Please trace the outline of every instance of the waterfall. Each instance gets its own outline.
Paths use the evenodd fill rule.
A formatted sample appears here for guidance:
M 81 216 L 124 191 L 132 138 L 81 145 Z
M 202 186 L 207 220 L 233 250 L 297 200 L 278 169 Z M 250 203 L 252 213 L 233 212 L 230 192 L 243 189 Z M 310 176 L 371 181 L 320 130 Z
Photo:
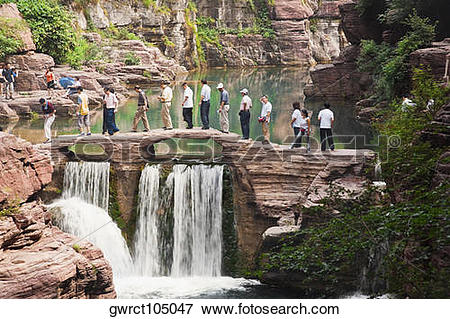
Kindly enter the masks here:
M 109 181 L 110 163 L 82 162 L 70 162 L 66 164 L 64 175 L 64 184 L 62 197 L 65 199 L 76 197 L 80 198 L 89 203 L 108 210 L 109 194 Z
M 190 167 L 183 165 L 175 165 L 174 170 L 174 243 L 172 271 L 172 276 L 180 277 L 191 276 L 220 276 L 221 272 L 222 246 L 222 188 L 223 166 L 214 166 L 198 165 Z
M 101 249 L 105 257 L 110 263 L 115 275 L 122 276 L 129 273 L 132 265 L 132 261 L 129 250 L 120 230 L 105 210 L 88 203 L 78 198 L 74 197 L 69 199 L 60 199 L 47 207 L 52 212 L 58 226 L 64 231 L 79 237 L 80 240 L 86 240 L 92 243 Z
M 138 214 L 139 216 L 135 238 L 134 252 L 135 268 L 137 274 L 151 277 L 168 275 L 168 264 L 167 252 L 170 248 L 170 242 L 165 235 L 165 231 L 170 208 L 170 200 L 172 196 L 173 182 L 173 174 L 169 175 L 164 186 L 160 190 L 160 165 L 151 166 L 149 165 L 143 169 L 139 185 L 139 199 Z
M 155 277 L 160 276 L 185 277 L 194 276 L 220 276 L 221 272 L 222 248 L 222 186 L 223 166 L 197 165 L 193 166 L 175 165 L 171 174 L 169 174 L 164 185 L 160 185 L 161 176 L 161 167 L 157 165 L 147 165 L 143 171 L 140 181 L 138 211 L 139 215 L 134 249 L 135 253 L 134 258 L 136 271 L 138 275 Z

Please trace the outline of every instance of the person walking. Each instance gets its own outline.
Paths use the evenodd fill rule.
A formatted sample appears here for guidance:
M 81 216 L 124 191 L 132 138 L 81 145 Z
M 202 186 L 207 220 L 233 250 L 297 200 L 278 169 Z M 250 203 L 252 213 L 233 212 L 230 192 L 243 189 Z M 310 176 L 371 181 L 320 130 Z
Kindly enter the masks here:
M 4 65 L 5 64 L 0 64 L 0 96 L 3 96 L 3 89 L 6 81 L 3 75 Z
M 240 116 L 241 127 L 243 136 L 242 138 L 243 140 L 247 140 L 249 139 L 250 127 L 250 110 L 252 106 L 252 101 L 246 88 L 245 88 L 240 91 L 240 92 L 242 96 L 242 100 L 241 100 L 239 116 Z
M 297 120 L 297 125 L 299 125 L 297 128 L 297 134 L 294 143 L 295 147 L 301 147 L 303 136 L 306 136 L 306 140 L 307 146 L 306 145 L 307 152 L 310 152 L 310 141 L 309 141 L 311 129 L 311 124 L 310 119 L 308 115 L 308 111 L 304 109 L 300 111 L 300 117 L 298 121 Z M 296 117 L 298 116 L 298 112 L 297 111 Z
M 211 88 L 207 85 L 208 81 L 204 79 L 200 82 L 203 84 L 201 92 L 201 99 L 199 104 L 200 108 L 201 118 L 203 126 L 202 129 L 205 130 L 209 129 L 209 114 L 210 108 Z
M 149 105 L 147 97 L 145 93 L 139 86 L 135 86 L 135 90 L 138 94 L 138 104 L 133 123 L 133 127 L 132 130 L 133 132 L 137 132 L 137 127 L 140 121 L 142 120 L 144 127 L 144 132 L 148 132 L 150 130 L 150 126 L 148 120 L 146 111 L 147 112 L 149 109 Z
M 78 118 L 78 124 L 80 131 L 80 136 L 84 136 L 85 134 L 89 136 L 91 135 L 90 124 L 89 103 L 89 99 L 86 93 L 83 92 L 83 88 L 81 86 L 77 88 L 78 96 L 78 103 L 79 107 L 77 112 Z M 86 128 L 86 134 L 84 131 Z
M 165 130 L 171 130 L 173 129 L 172 122 L 170 114 L 170 109 L 173 96 L 173 92 L 171 88 L 169 86 L 169 82 L 165 81 L 161 83 L 161 90 L 162 90 L 161 94 L 158 98 L 162 105 L 161 113 L 161 117 L 163 122 L 164 127 L 162 128 Z
M 52 138 L 51 129 L 53 123 L 55 119 L 56 110 L 52 103 L 48 101 L 44 98 L 41 98 L 39 101 L 41 105 L 44 119 L 44 131 L 46 139 L 47 140 L 43 143 L 50 143 Z
M 230 107 L 229 94 L 227 90 L 224 87 L 223 83 L 219 83 L 217 87 L 220 93 L 220 100 L 219 111 L 220 121 L 221 131 L 224 133 L 228 134 L 229 132 L 229 113 Z
M 320 123 L 320 128 L 321 150 L 326 152 L 326 144 L 328 143 L 330 150 L 334 151 L 335 148 L 334 143 L 332 129 L 334 125 L 334 113 L 330 109 L 330 103 L 324 103 L 324 108 L 319 112 L 318 119 Z
M 262 107 L 260 119 L 259 119 L 262 125 L 262 130 L 264 138 L 263 143 L 264 144 L 269 144 L 270 142 L 270 131 L 269 126 L 271 117 L 272 109 L 272 105 L 267 96 L 265 95 L 263 96 L 262 96 L 260 100 L 262 104 Z
M 56 82 L 52 67 L 49 67 L 46 71 L 45 75 L 47 90 L 49 96 L 51 97 L 53 94 L 53 90 L 56 89 Z
M 107 89 L 105 97 L 106 117 L 106 128 L 109 135 L 113 135 L 117 132 L 120 130 L 116 126 L 114 118 L 118 108 L 118 100 L 116 96 L 111 90 L 112 89 Z
M 189 87 L 187 83 L 183 83 L 184 95 L 183 93 L 184 99 L 182 103 L 183 113 L 183 118 L 187 123 L 187 129 L 192 129 L 193 127 L 192 117 L 193 115 L 193 92 L 191 88 Z
M 292 149 L 297 148 L 301 146 L 300 144 L 297 144 L 297 138 L 300 133 L 301 122 L 301 118 L 300 103 L 298 102 L 294 102 L 292 106 L 293 106 L 294 112 L 293 110 L 292 118 L 290 124 L 294 131 L 294 141 L 291 146 L 290 148 Z
M 15 99 L 14 98 L 13 96 L 14 92 L 14 80 L 15 82 L 14 76 L 14 72 L 9 63 L 8 62 L 2 72 L 2 76 L 4 77 L 5 81 L 5 98 L 8 99 L 8 95 L 11 100 Z

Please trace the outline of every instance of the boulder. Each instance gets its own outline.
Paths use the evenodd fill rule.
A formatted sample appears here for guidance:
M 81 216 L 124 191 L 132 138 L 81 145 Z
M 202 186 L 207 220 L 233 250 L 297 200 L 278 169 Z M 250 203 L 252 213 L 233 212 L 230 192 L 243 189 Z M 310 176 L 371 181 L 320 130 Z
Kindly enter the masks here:
M 10 21 L 19 23 L 22 25 L 20 29 L 21 30 L 17 30 L 19 36 L 23 44 L 21 50 L 23 52 L 36 50 L 36 48 L 32 38 L 32 34 L 30 29 L 17 8 L 16 4 L 12 3 L 7 3 L 0 6 L 0 17 L 3 18 L 10 19 Z
M 264 233 L 262 237 L 263 241 L 262 246 L 262 251 L 269 251 L 271 247 L 272 248 L 279 244 L 281 240 L 285 239 L 285 238 L 294 234 L 300 230 L 300 226 L 297 226 L 293 225 L 291 226 L 283 226 L 271 227 L 267 229 Z
M 418 68 L 429 67 L 434 77 L 438 80 L 442 80 L 445 74 L 446 56 L 450 54 L 450 39 L 446 39 L 448 40 L 439 43 L 435 43 L 432 47 L 418 50 L 413 52 L 410 56 L 410 65 L 414 68 Z
M 43 78 L 39 78 L 38 76 L 43 74 L 38 74 L 37 75 L 35 71 L 20 71 L 19 69 L 19 73 L 18 76 L 16 80 L 16 86 L 15 88 L 17 92 L 23 92 L 32 91 L 45 90 L 46 86 L 45 82 Z
M 48 55 L 40 53 L 29 52 L 22 55 L 14 55 L 7 57 L 6 61 L 10 63 L 14 66 L 20 71 L 41 71 L 44 73 L 47 67 L 50 67 L 55 65 L 54 61 L 52 57 Z
M 4 103 L 0 103 L 0 121 L 17 121 L 19 118 L 16 112 L 10 108 L 9 108 L 8 104 Z
M 9 202 L 22 202 L 27 200 L 34 194 L 42 189 L 43 187 L 51 182 L 53 169 L 48 156 L 45 156 L 38 152 L 30 143 L 23 140 L 12 135 L 0 132 L 0 205 Z
M 61 299 L 76 298 L 82 299 L 91 298 L 96 299 L 115 298 L 116 294 L 114 289 L 112 269 L 104 257 L 101 251 L 88 242 L 65 233 L 51 225 L 51 216 L 40 203 L 32 202 L 23 205 L 19 208 L 13 209 L 4 217 L 0 218 L 0 298 L 57 298 Z

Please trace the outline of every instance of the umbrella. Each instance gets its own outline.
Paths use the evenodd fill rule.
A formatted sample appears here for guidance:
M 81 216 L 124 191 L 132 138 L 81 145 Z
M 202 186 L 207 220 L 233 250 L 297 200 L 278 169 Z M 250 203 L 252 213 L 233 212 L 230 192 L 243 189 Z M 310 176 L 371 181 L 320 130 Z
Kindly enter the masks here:
M 59 80 L 60 85 L 65 89 L 67 89 L 67 88 L 75 83 L 75 79 L 68 77 L 64 77 Z

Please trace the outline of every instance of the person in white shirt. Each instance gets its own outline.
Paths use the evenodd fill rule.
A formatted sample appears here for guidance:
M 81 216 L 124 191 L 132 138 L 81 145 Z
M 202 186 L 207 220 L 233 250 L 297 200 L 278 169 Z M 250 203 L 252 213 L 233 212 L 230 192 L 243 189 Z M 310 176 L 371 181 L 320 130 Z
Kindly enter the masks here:
M 75 80 L 73 84 L 69 86 L 68 87 L 68 88 L 65 95 L 62 97 L 67 97 L 71 95 L 76 94 L 79 87 L 82 87 L 82 85 L 79 77 L 75 77 Z
M 318 119 L 320 123 L 321 150 L 326 152 L 326 144 L 328 143 L 330 150 L 334 151 L 335 148 L 334 143 L 332 130 L 334 123 L 334 114 L 330 109 L 330 105 L 327 103 L 324 104 L 324 109 L 319 112 Z
M 109 88 L 105 90 L 105 94 L 104 101 L 105 99 L 106 116 L 106 128 L 109 135 L 115 135 L 113 134 L 119 131 L 119 130 L 116 125 L 114 117 L 118 107 L 118 100 L 115 94 Z
M 248 94 L 249 94 L 248 90 L 245 88 L 240 91 L 240 92 L 242 96 L 242 100 L 241 100 L 239 116 L 240 116 L 241 127 L 243 136 L 242 138 L 243 140 L 247 140 L 249 139 L 250 123 L 250 110 L 252 106 L 252 101 Z
M 173 128 L 172 122 L 170 114 L 170 109 L 173 96 L 173 92 L 171 88 L 168 86 L 170 83 L 166 81 L 165 81 L 161 83 L 161 88 L 162 92 L 158 99 L 162 103 L 161 116 L 164 125 L 163 129 L 168 130 L 172 130 Z
M 192 119 L 193 103 L 193 92 L 191 88 L 189 87 L 187 83 L 183 83 L 184 95 L 184 99 L 182 103 L 183 113 L 183 118 L 186 123 L 187 121 L 187 129 L 192 129 L 193 127 Z
M 271 117 L 272 109 L 272 105 L 267 96 L 265 95 L 263 96 L 262 96 L 260 100 L 262 104 L 262 107 L 260 119 L 259 119 L 262 125 L 262 130 L 264 138 L 263 144 L 269 144 L 270 142 L 270 134 L 269 125 Z
M 308 115 L 308 111 L 304 109 L 299 112 L 300 104 L 301 103 L 297 103 L 293 116 L 292 123 L 296 123 L 294 124 L 298 126 L 293 128 L 296 134 L 295 140 L 291 148 L 296 148 L 301 147 L 303 136 L 307 137 L 306 138 L 306 142 L 307 146 L 306 147 L 308 153 L 310 150 L 310 146 L 309 139 L 311 131 L 311 124 L 310 119 Z
M 200 82 L 203 84 L 201 92 L 201 99 L 199 104 L 200 108 L 201 118 L 203 126 L 202 129 L 207 130 L 205 129 L 209 129 L 209 115 L 210 107 L 211 89 L 208 85 L 206 80 L 205 79 Z

